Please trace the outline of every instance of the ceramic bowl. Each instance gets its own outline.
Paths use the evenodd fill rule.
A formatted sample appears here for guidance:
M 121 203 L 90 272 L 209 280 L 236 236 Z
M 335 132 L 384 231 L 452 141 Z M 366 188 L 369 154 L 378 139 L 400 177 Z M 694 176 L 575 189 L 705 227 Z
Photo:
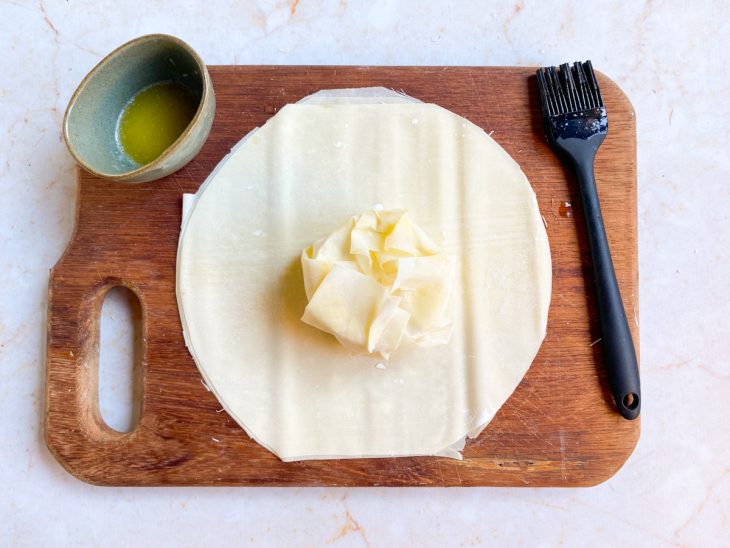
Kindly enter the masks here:
M 84 79 L 73 94 L 64 116 L 63 135 L 70 152 L 82 167 L 93 174 L 111 180 L 128 183 L 141 183 L 161 178 L 181 168 L 195 156 L 204 143 L 211 129 L 215 111 L 215 96 L 207 68 L 197 53 L 186 43 L 175 37 L 162 34 L 153 34 L 137 38 L 119 47 L 100 62 Z M 199 102 L 196 114 L 178 139 L 156 159 L 144 165 L 137 164 L 125 155 L 117 139 L 117 124 L 124 107 L 141 90 L 156 83 L 170 81 L 183 85 Z

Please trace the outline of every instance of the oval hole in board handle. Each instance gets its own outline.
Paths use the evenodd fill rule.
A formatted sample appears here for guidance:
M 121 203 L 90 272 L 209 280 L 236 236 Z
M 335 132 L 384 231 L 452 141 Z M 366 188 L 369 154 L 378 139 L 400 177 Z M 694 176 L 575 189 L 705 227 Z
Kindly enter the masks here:
M 139 420 L 142 395 L 142 376 L 141 365 L 144 351 L 142 333 L 142 311 L 139 299 L 131 290 L 122 286 L 115 286 L 108 291 L 104 297 L 100 315 L 98 386 L 98 399 L 101 418 L 109 428 L 121 433 L 129 433 L 135 429 Z

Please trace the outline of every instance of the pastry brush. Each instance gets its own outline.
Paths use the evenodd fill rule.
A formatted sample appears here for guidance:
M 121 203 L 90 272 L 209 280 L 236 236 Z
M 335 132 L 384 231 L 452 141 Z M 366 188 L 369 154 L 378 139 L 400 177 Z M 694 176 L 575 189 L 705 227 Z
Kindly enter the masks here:
M 562 64 L 559 69 L 555 67 L 537 69 L 537 78 L 547 139 L 575 173 L 579 186 L 594 272 L 604 365 L 617 410 L 627 419 L 635 419 L 639 416 L 641 404 L 639 372 L 636 355 L 612 261 L 600 207 L 594 173 L 594 161 L 597 150 L 604 140 L 608 129 L 607 115 L 599 87 L 590 60 L 584 63 Z

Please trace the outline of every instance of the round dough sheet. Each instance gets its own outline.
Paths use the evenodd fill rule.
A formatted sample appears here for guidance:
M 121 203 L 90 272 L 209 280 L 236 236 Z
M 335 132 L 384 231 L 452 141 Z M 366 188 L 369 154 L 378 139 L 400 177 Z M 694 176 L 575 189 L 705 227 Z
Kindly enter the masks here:
M 217 168 L 195 197 L 183 225 L 178 252 L 178 301 L 187 344 L 203 377 L 228 413 L 257 441 L 284 460 L 425 455 L 459 456 L 466 434 L 476 437 L 514 390 L 529 367 L 545 335 L 551 285 L 551 264 L 547 237 L 532 188 L 514 160 L 479 127 L 437 105 L 369 98 L 350 103 L 346 100 L 312 100 L 286 106 L 263 126 L 247 136 Z M 386 209 L 407 209 L 411 217 L 452 257 L 456 268 L 453 298 L 455 329 L 449 344 L 431 348 L 402 344 L 383 368 L 379 356 L 350 354 L 335 338 L 300 321 L 307 303 L 300 261 L 302 249 L 378 203 Z

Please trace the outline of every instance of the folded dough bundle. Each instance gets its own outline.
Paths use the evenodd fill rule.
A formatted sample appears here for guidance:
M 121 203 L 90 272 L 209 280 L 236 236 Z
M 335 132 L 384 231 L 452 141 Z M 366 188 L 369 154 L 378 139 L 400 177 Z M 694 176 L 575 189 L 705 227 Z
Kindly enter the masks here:
M 448 309 L 452 286 L 453 271 L 447 256 L 410 218 L 405 210 L 378 211 L 373 209 L 353 218 L 330 235 L 305 248 L 301 256 L 305 289 L 309 302 L 302 317 L 303 321 L 333 335 L 349 350 L 379 354 L 386 359 L 399 345 L 403 337 L 425 347 L 447 344 L 453 331 L 453 322 Z

